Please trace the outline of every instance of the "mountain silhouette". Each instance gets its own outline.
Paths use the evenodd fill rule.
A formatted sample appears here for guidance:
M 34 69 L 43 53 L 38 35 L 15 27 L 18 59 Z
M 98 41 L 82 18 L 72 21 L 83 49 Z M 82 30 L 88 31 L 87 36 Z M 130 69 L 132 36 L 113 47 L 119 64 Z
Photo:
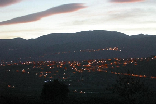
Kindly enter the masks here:
M 54 33 L 46 35 L 41 36 L 36 39 L 32 39 L 26 40 L 21 38 L 9 39 L 0 39 L 0 60 L 4 60 L 8 61 L 12 60 L 17 61 L 29 61 L 36 60 L 34 61 L 52 60 L 56 61 L 65 60 L 81 60 L 99 58 L 110 58 L 119 57 L 123 58 L 132 57 L 147 57 L 151 55 L 155 55 L 156 53 L 156 48 L 155 50 L 156 42 L 156 36 L 154 35 L 146 35 L 142 34 L 129 36 L 125 34 L 119 32 L 113 31 L 97 30 L 93 30 L 95 31 L 85 31 L 74 33 Z M 108 48 L 110 47 L 117 47 L 121 49 L 123 51 L 112 51 L 84 52 L 80 52 L 80 50 L 95 49 L 95 50 L 100 49 Z M 59 54 L 59 53 L 67 52 L 64 54 Z

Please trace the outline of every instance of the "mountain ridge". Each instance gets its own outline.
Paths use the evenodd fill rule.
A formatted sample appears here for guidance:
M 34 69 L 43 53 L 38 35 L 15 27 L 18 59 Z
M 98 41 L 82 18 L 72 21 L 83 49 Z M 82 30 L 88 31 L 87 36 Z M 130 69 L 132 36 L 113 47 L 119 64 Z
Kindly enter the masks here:
M 70 60 L 74 60 L 74 58 L 71 58 L 76 56 L 70 56 L 71 52 L 80 50 L 93 49 L 102 49 L 108 47 L 118 47 L 122 49 L 122 54 L 124 55 L 118 55 L 115 57 L 122 57 L 120 56 L 129 57 L 145 57 L 151 55 L 156 54 L 156 49 L 153 48 L 156 46 L 156 36 L 152 35 L 144 35 L 142 34 L 134 36 L 129 36 L 123 33 L 113 31 L 96 30 L 92 31 L 85 31 L 74 33 L 54 33 L 46 35 L 41 36 L 36 39 L 30 39 L 28 40 L 20 38 L 19 37 L 14 39 L 0 39 L 0 45 L 1 43 L 0 50 L 0 59 L 3 60 L 16 60 L 20 58 L 29 57 L 33 57 L 35 61 L 36 60 L 46 60 L 46 58 L 39 58 L 37 57 L 42 56 L 45 54 L 50 54 L 48 55 L 49 59 L 50 59 L 54 60 L 59 58 L 60 60 L 67 56 L 72 57 L 68 59 Z M 68 54 L 60 55 L 54 55 L 50 56 L 51 53 L 56 53 L 58 52 L 68 52 Z M 103 54 L 101 52 L 101 58 L 110 58 L 105 56 L 107 56 L 108 55 L 104 55 L 104 51 Z M 85 55 L 86 57 L 86 54 L 82 55 L 82 53 L 76 54 L 76 55 L 80 56 L 80 57 Z M 90 57 L 91 58 L 97 54 L 93 54 L 89 56 L 88 55 L 88 59 Z M 70 55 L 69 53 L 70 50 Z

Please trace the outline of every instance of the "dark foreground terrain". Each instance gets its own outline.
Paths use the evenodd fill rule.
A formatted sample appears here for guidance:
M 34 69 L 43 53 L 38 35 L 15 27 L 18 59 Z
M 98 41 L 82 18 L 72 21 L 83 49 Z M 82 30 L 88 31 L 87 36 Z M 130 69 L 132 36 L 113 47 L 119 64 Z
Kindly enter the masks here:
M 1 62 L 0 71 L 1 73 L 0 78 L 0 104 L 10 104 L 14 103 L 19 104 L 17 103 L 26 104 L 65 104 L 105 104 L 113 104 L 117 103 L 124 104 L 128 102 L 122 97 L 117 94 L 119 93 L 114 93 L 106 88 L 111 88 L 112 84 L 115 84 L 117 79 L 119 75 L 126 76 L 131 76 L 132 78 L 139 79 L 143 82 L 146 87 L 148 87 L 149 97 L 139 98 L 134 103 L 150 104 L 149 103 L 153 104 L 156 102 L 155 97 L 156 99 L 156 73 L 155 75 L 156 69 L 156 56 L 152 56 L 145 58 L 124 58 L 102 59 L 91 60 L 75 61 L 67 61 L 56 62 L 52 61 L 32 62 L 21 62 L 17 63 L 11 62 Z M 43 86 L 43 84 L 49 81 L 53 81 L 54 79 L 58 79 L 62 83 L 68 85 L 69 90 L 68 97 L 63 101 L 58 99 L 54 101 L 54 100 L 49 101 L 43 100 L 40 98 Z M 128 69 L 132 73 L 130 74 L 127 73 Z

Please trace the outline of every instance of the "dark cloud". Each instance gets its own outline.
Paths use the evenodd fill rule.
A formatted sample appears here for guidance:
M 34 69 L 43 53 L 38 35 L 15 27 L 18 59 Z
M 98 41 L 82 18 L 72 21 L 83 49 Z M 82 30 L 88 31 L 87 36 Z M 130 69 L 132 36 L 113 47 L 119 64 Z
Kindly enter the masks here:
M 57 14 L 64 13 L 73 12 L 78 10 L 81 9 L 85 8 L 85 6 L 83 4 L 79 3 L 72 3 L 70 4 L 66 4 L 59 6 L 51 8 L 45 11 L 40 12 L 27 15 L 19 17 L 14 18 L 10 20 L 0 22 L 0 25 L 8 25 L 13 24 L 24 23 L 36 21 L 41 19 L 41 18 Z
M 111 2 L 118 3 L 127 3 L 138 2 L 145 1 L 143 0 L 110 0 Z
M 19 2 L 23 0 L 0 0 L 0 7 L 3 7 L 11 5 Z

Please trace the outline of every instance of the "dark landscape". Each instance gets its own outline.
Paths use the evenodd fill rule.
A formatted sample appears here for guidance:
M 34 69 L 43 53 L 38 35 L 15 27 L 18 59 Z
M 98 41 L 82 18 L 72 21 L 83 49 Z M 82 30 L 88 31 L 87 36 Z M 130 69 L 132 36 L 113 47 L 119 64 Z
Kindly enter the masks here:
M 74 33 L 55 33 L 47 35 L 44 35 L 36 39 L 32 39 L 26 40 L 21 38 L 9 39 L 1 39 L 0 42 L 0 54 L 1 60 L 8 61 L 14 60 L 15 61 L 45 61 L 49 60 L 56 61 L 60 61 L 81 60 L 94 59 L 113 58 L 117 57 L 118 58 L 128 58 L 132 57 L 134 58 L 143 57 L 147 57 L 151 55 L 155 55 L 156 50 L 155 45 L 156 47 L 156 36 L 154 35 L 145 35 L 141 34 L 132 36 L 129 36 L 125 34 L 119 32 L 111 31 L 97 30 L 93 30 L 95 31 L 85 31 Z M 108 51 L 102 49 L 105 49 L 113 48 L 115 47 L 116 47 L 120 50 L 116 51 Z M 94 52 L 89 52 L 89 50 Z
M 36 39 L 32 39 L 26 40 L 21 38 L 9 39 L 1 39 L 0 42 L 0 83 L 0 103 L 3 104 L 19 103 L 26 104 L 32 103 L 33 104 L 61 104 L 65 104 L 69 103 L 74 104 L 110 104 L 119 103 L 124 104 L 128 102 L 131 104 L 131 99 L 126 100 L 125 98 L 121 96 L 117 93 L 114 93 L 110 90 L 120 77 L 121 76 L 126 76 L 131 78 L 135 80 L 139 80 L 144 83 L 145 87 L 149 87 L 148 88 L 149 97 L 145 96 L 145 98 L 141 99 L 136 97 L 135 101 L 132 103 L 152 104 L 156 103 L 156 59 L 156 35 L 147 35 L 141 34 L 129 36 L 120 32 L 99 30 L 92 31 L 85 31 L 74 33 L 54 33 L 46 35 L 41 36 Z M 43 90 L 43 84 L 55 81 L 56 79 L 60 82 L 68 86 L 69 92 L 67 98 L 64 100 L 45 100 L 41 99 L 41 94 Z

